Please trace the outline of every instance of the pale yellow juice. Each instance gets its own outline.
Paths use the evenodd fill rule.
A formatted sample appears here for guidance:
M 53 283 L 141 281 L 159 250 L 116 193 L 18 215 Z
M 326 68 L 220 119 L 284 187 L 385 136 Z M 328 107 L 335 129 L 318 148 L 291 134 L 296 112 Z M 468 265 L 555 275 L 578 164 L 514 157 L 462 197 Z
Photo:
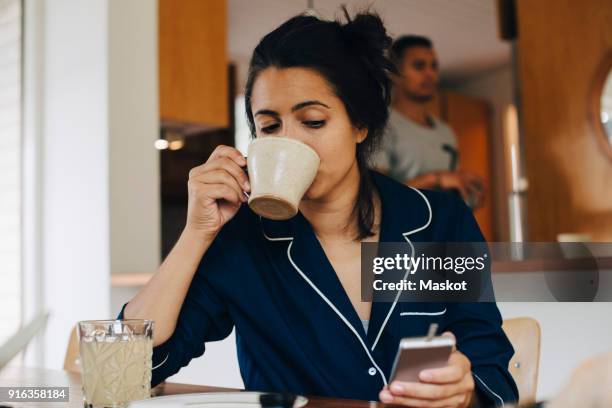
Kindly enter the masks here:
M 152 339 L 145 337 L 133 337 L 128 340 L 119 338 L 96 341 L 81 340 L 80 345 L 80 352 L 82 367 L 82 377 L 84 396 L 88 406 L 97 407 L 124 407 L 131 401 L 149 398 L 150 394 L 151 369 L 152 361 Z

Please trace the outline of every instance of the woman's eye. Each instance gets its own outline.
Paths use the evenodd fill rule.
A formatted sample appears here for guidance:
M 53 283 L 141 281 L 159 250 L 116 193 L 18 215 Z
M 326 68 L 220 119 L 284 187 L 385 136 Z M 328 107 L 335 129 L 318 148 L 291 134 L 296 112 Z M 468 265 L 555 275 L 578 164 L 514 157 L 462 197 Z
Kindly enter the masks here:
M 303 123 L 307 126 L 311 128 L 317 129 L 322 127 L 325 125 L 325 121 L 324 120 L 321 120 L 317 121 L 304 121 Z
M 272 133 L 280 127 L 280 124 L 276 123 L 276 124 L 271 125 L 261 128 L 261 132 L 265 134 L 269 134 Z

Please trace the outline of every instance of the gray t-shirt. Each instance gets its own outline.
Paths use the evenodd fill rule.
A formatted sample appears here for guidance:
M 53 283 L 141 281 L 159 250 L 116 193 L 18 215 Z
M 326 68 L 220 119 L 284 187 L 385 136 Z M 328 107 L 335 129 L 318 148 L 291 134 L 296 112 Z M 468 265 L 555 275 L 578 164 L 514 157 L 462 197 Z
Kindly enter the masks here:
M 390 113 L 389 121 L 379 151 L 375 154 L 373 163 L 375 167 L 388 172 L 390 176 L 401 182 L 411 179 L 422 174 L 434 171 L 451 170 L 457 159 L 452 157 L 457 153 L 457 143 L 453 132 L 447 125 L 437 118 L 431 116 L 434 126 L 430 128 L 422 126 L 407 118 L 402 114 L 392 109 Z

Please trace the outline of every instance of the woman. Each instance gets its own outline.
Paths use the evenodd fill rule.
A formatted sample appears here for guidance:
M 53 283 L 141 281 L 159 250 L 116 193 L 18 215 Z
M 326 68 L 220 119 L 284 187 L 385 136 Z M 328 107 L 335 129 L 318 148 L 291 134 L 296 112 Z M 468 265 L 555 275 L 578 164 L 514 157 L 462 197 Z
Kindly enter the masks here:
M 360 301 L 360 243 L 368 241 L 479 241 L 483 239 L 467 206 L 442 194 L 413 190 L 368 169 L 368 161 L 387 122 L 390 84 L 387 73 L 393 68 L 383 54 L 390 41 L 378 15 L 363 13 L 345 24 L 304 16 L 294 17 L 263 38 L 253 53 L 246 89 L 246 112 L 254 137 L 290 137 L 314 147 L 322 161 L 316 177 L 301 203 L 298 215 L 289 221 L 270 221 L 256 216 L 245 204 L 250 188 L 242 154 L 229 146 L 219 146 L 204 164 L 190 171 L 188 214 L 184 232 L 151 281 L 126 306 L 120 317 L 155 319 L 153 386 L 204 353 L 205 342 L 225 339 L 235 326 L 240 369 L 246 388 L 374 400 L 419 407 L 438 406 L 465 407 L 478 400 L 485 406 L 516 399 L 517 390 L 506 368 L 513 351 L 500 326 L 501 320 L 495 304 L 385 303 Z M 421 372 L 421 383 L 387 383 L 400 338 L 424 334 L 432 321 L 456 336 L 458 345 L 445 368 Z

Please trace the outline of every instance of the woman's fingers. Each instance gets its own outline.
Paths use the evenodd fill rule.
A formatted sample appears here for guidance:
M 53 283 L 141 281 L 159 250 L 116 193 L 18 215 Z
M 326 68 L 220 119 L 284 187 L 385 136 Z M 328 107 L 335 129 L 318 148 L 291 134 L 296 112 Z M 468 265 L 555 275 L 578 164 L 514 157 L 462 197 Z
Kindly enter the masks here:
M 474 390 L 474 383 L 471 374 L 467 373 L 460 381 L 448 384 L 432 384 L 412 382 L 402 382 L 394 381 L 390 386 L 383 389 L 379 395 L 382 402 L 409 406 L 414 407 L 444 407 L 448 406 L 457 407 L 464 407 L 469 401 Z
M 454 365 L 450 365 L 445 367 L 434 369 L 423 370 L 419 375 L 419 379 L 424 382 L 435 384 L 445 384 L 460 381 L 465 373 L 462 367 Z
M 380 392 L 379 398 L 383 403 L 418 408 L 433 408 L 456 407 L 462 407 L 466 405 L 467 401 L 470 397 L 470 394 L 457 394 L 449 397 L 436 400 L 413 398 L 412 397 L 398 396 L 391 394 L 387 389 Z
M 474 390 L 474 381 L 471 374 L 471 364 L 465 355 L 454 348 L 449 358 L 448 365 L 442 368 L 423 370 L 419 375 L 420 382 L 408 382 L 394 381 L 379 394 L 382 402 L 415 407 L 444 407 L 448 406 L 461 407 L 465 406 Z M 455 338 L 451 332 L 444 332 L 443 336 Z
M 419 374 L 419 379 L 424 382 L 435 384 L 446 384 L 461 381 L 465 376 L 471 372 L 471 364 L 468 358 L 462 353 L 455 349 L 451 354 L 449 358 L 448 365 L 440 368 L 423 370 Z
M 250 186 L 248 177 L 245 171 L 233 160 L 227 157 L 220 157 L 209 161 L 202 165 L 192 169 L 189 175 L 190 178 L 199 178 L 215 170 L 223 169 L 224 170 L 233 176 L 233 177 L 244 191 L 250 191 Z
M 225 170 L 231 174 L 237 181 L 242 188 L 246 191 L 250 191 L 250 187 L 248 175 L 246 173 L 243 168 L 238 165 L 232 160 L 226 157 L 223 157 L 208 164 L 206 169 L 212 170 L 221 168 Z
M 241 197 L 241 201 L 245 202 L 246 198 L 243 193 L 243 190 L 236 178 L 226 170 L 222 168 L 214 170 L 212 170 L 206 173 L 199 177 L 196 177 L 195 180 L 203 182 L 205 184 L 224 184 L 230 187 Z
M 186 228 L 190 228 L 210 234 L 216 235 L 226 222 L 234 216 L 246 199 L 244 191 L 251 191 L 247 176 L 242 167 L 246 166 L 246 160 L 239 151 L 232 147 L 226 146 L 218 146 L 205 163 L 190 170 L 188 185 L 189 196 Z
M 218 145 L 209 157 L 208 161 L 214 160 L 220 157 L 227 157 L 231 159 L 239 166 L 246 166 L 246 160 L 240 151 L 233 147 L 224 145 Z
M 402 382 L 396 381 L 390 384 L 389 389 L 392 395 L 402 397 L 429 400 L 438 400 L 448 398 L 464 391 L 463 385 L 459 382 L 444 385 L 413 382 Z
M 190 183 L 197 183 L 201 184 L 206 187 L 199 189 L 201 197 L 205 199 L 220 200 L 224 200 L 236 205 L 241 204 L 243 195 L 236 192 L 236 190 L 225 184 L 207 184 L 200 182 L 194 182 L 190 181 Z
M 441 336 L 446 337 L 448 337 L 452 339 L 455 344 L 456 342 L 456 336 L 450 331 L 446 331 L 442 333 Z M 454 344 L 453 349 L 454 352 L 456 350 L 456 346 Z
M 221 158 L 228 158 L 233 162 L 239 167 L 244 167 L 247 163 L 245 157 L 242 156 L 242 153 L 233 147 L 228 146 L 224 145 L 218 145 L 208 158 L 205 163 L 190 170 L 190 176 L 198 174 L 205 170 L 204 166 L 208 164 Z

